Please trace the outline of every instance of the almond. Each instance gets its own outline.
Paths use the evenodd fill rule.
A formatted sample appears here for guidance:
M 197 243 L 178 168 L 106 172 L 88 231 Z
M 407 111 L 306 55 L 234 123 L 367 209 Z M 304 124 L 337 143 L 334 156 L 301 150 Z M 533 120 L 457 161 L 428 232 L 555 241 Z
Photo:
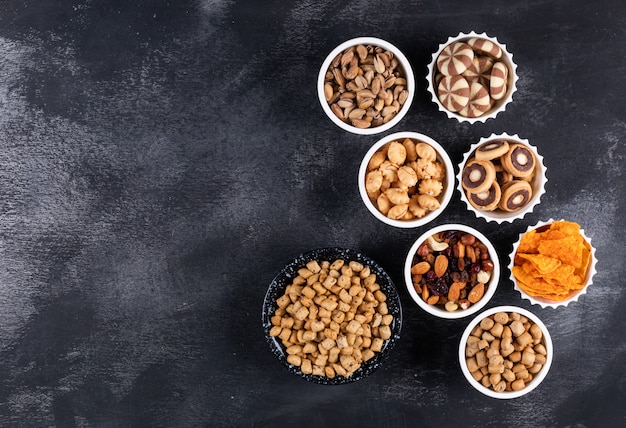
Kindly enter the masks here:
M 427 261 L 423 261 L 414 265 L 411 269 L 411 274 L 415 275 L 416 274 L 422 275 L 426 273 L 430 270 L 430 265 Z
M 434 264 L 434 271 L 435 273 L 438 278 L 442 276 L 447 271 L 448 265 L 448 259 L 445 255 L 441 254 L 436 257 Z
M 449 289 L 448 296 L 448 300 L 451 301 L 457 301 L 460 297 L 460 293 L 461 289 L 465 287 L 465 283 L 459 282 L 453 282 Z
M 437 304 L 439 300 L 439 296 L 432 296 L 428 298 L 427 302 L 429 305 L 433 305 Z
M 472 303 L 476 303 L 483 297 L 484 293 L 485 286 L 484 283 L 477 283 L 472 289 L 468 295 L 467 299 Z

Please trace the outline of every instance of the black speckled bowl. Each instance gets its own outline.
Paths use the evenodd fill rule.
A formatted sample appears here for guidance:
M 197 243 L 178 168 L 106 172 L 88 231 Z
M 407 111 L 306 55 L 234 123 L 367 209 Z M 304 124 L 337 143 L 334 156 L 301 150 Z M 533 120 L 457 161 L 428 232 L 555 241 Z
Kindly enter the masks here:
M 270 284 L 264 299 L 262 314 L 262 324 L 264 333 L 271 350 L 289 371 L 309 381 L 321 384 L 334 385 L 343 384 L 360 380 L 379 368 L 399 339 L 402 322 L 402 311 L 401 304 L 397 290 L 390 277 L 377 262 L 355 250 L 338 248 L 324 248 L 311 251 L 300 255 L 283 267 Z M 337 259 L 342 259 L 346 261 L 357 261 L 370 268 L 377 277 L 377 282 L 387 297 L 388 312 L 393 315 L 394 319 L 391 325 L 392 333 L 391 338 L 385 341 L 382 351 L 365 363 L 349 377 L 337 376 L 332 379 L 324 376 L 307 375 L 302 373 L 299 367 L 289 364 L 286 359 L 287 357 L 285 349 L 278 338 L 269 336 L 269 332 L 272 326 L 270 320 L 277 308 L 276 299 L 283 295 L 287 286 L 297 274 L 298 269 L 303 267 L 311 260 L 327 260 L 331 262 Z

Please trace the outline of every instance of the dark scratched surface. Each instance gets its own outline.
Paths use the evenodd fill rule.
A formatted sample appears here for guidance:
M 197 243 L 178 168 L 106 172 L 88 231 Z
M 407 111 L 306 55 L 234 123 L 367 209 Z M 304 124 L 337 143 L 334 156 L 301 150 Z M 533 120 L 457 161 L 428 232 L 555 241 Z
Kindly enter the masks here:
M 626 425 L 626 357 L 625 322 L 626 198 L 626 8 L 621 1 L 323 1 L 181 1 L 1 0 L 0 5 L 0 425 L 26 427 L 209 427 L 348 426 L 614 427 Z M 358 195 L 356 176 L 362 156 L 380 136 L 359 136 L 344 132 L 326 119 L 317 99 L 315 81 L 323 59 L 336 45 L 356 36 L 378 36 L 398 46 L 412 63 L 418 88 L 409 114 L 390 131 L 417 131 L 431 136 L 446 148 L 456 165 L 467 148 L 481 137 L 503 132 L 527 138 L 544 155 L 548 181 L 542 203 L 522 220 L 498 226 L 472 216 L 455 192 L 449 208 L 431 224 L 463 223 L 479 229 L 495 243 L 503 269 L 500 286 L 488 307 L 512 304 L 531 310 L 549 327 L 555 346 L 554 364 L 544 382 L 527 396 L 507 401 L 481 396 L 463 379 L 456 357 L 458 341 L 469 320 L 445 321 L 428 316 L 411 301 L 401 271 L 407 251 L 424 228 L 401 230 L 382 224 L 367 212 Z M 330 245 L 357 249 L 378 261 L 395 281 L 404 308 L 402 335 L 385 365 L 366 378 L 344 386 L 316 385 L 290 374 L 271 352 L 261 329 L 261 312 L 266 288 L 282 266 L 302 252 Z M 497 37 L 513 55 L 520 79 L 513 103 L 494 120 L 472 126 L 447 119 L 429 99 L 424 78 L 431 54 L 450 36 L 473 30 Z M 597 250 L 598 272 L 587 294 L 564 309 L 532 307 L 514 291 L 506 267 L 513 242 L 528 225 L 552 218 L 579 222 Z

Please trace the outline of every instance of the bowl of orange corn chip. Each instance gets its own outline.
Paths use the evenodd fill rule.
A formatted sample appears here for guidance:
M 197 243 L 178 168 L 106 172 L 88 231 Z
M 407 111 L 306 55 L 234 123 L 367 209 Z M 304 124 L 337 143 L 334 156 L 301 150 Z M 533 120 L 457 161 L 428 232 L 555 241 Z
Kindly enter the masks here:
M 571 221 L 551 219 L 528 227 L 527 231 L 521 234 L 518 241 L 514 244 L 510 259 L 509 268 L 515 289 L 520 292 L 522 298 L 529 300 L 533 304 L 538 304 L 543 307 L 553 307 L 566 306 L 586 293 L 596 271 L 596 263 L 595 250 L 591 244 L 591 239 L 587 237 L 579 224 Z

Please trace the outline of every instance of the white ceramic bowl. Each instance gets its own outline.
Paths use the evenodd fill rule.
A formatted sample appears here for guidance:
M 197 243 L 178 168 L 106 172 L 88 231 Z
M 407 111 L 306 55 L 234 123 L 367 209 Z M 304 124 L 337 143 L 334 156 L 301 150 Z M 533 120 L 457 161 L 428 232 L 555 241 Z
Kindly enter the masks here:
M 581 228 L 579 232 L 583 238 L 589 245 L 591 249 L 589 264 L 585 278 L 583 278 L 584 288 L 571 292 L 565 300 L 560 301 L 556 301 L 537 296 L 532 296 L 526 293 L 519 285 L 517 280 L 512 272 L 516 255 L 522 238 L 524 234 L 532 230 L 547 227 L 556 220 L 550 219 L 547 221 L 541 221 L 534 225 L 528 227 L 525 232 L 520 234 L 518 241 L 514 243 L 512 251 L 509 257 L 509 264 L 508 266 L 510 277 L 514 284 L 514 289 L 518 291 L 523 299 L 528 300 L 531 304 L 540 306 L 544 308 L 548 307 L 555 308 L 562 306 L 567 306 L 572 302 L 577 301 L 583 295 L 587 293 L 587 289 L 593 282 L 593 278 L 597 271 L 596 266 L 597 261 L 595 248 L 591 244 L 591 239 L 585 235 L 585 231 Z
M 402 228 L 412 228 L 422 226 L 433 220 L 440 215 L 447 206 L 452 196 L 454 189 L 454 170 L 450 159 L 444 148 L 434 140 L 426 135 L 414 132 L 398 132 L 384 137 L 374 144 L 365 155 L 360 166 L 358 177 L 358 186 L 361 197 L 366 207 L 376 218 L 385 223 L 392 226 Z M 368 163 L 373 155 L 383 146 L 393 141 L 401 142 L 406 138 L 426 143 L 435 149 L 437 156 L 437 161 L 444 165 L 445 169 L 445 177 L 443 181 L 443 189 L 441 194 L 437 198 L 440 204 L 439 208 L 429 212 L 423 217 L 410 220 L 402 220 L 392 219 L 383 214 L 374 204 L 369 197 L 365 186 Z
M 488 309 L 477 316 L 468 324 L 460 340 L 458 354 L 459 362 L 462 372 L 469 383 L 478 391 L 490 397 L 500 399 L 513 399 L 527 394 L 537 387 L 544 380 L 550 369 L 553 358 L 553 345 L 551 337 L 547 328 L 543 322 L 536 316 L 532 313 L 522 308 L 513 306 L 501 306 Z M 467 367 L 465 351 L 467 341 L 472 330 L 485 318 L 499 312 L 505 312 L 509 313 L 514 312 L 526 317 L 541 328 L 543 336 L 542 342 L 546 349 L 546 362 L 543 367 L 524 388 L 518 391 L 508 391 L 498 392 L 484 386 L 478 381 L 473 378 Z
M 397 47 L 386 41 L 378 38 L 370 37 L 358 37 L 344 42 L 331 51 L 323 63 L 320 69 L 317 82 L 317 90 L 320 103 L 323 110 L 333 123 L 345 130 L 356 134 L 369 135 L 380 133 L 385 131 L 396 125 L 407 113 L 411 105 L 415 92 L 415 82 L 412 68 L 407 58 Z M 405 88 L 408 92 L 408 97 L 394 118 L 385 123 L 378 126 L 366 128 L 359 128 L 342 120 L 333 113 L 330 106 L 325 97 L 324 84 L 326 80 L 326 75 L 334 59 L 348 48 L 359 45 L 369 46 L 368 45 L 380 47 L 393 53 L 394 57 L 397 58 L 402 69 L 407 83 Z
M 456 319 L 465 317 L 474 314 L 483 308 L 495 294 L 499 282 L 500 272 L 500 267 L 498 257 L 495 248 L 487 238 L 480 232 L 468 226 L 460 224 L 445 224 L 433 228 L 423 233 L 414 243 L 410 249 L 406 258 L 404 268 L 405 284 L 410 295 L 414 302 L 425 311 L 434 316 L 447 319 Z M 492 262 L 494 266 L 489 281 L 485 284 L 487 287 L 483 296 L 479 301 L 465 309 L 458 308 L 456 311 L 451 312 L 446 310 L 441 306 L 428 304 L 416 290 L 413 284 L 413 277 L 411 273 L 411 269 L 414 264 L 414 258 L 420 246 L 425 243 L 428 237 L 446 231 L 459 231 L 472 234 L 478 240 L 487 247 Z
M 543 158 L 537 151 L 536 147 L 532 146 L 527 139 L 520 138 L 517 134 L 513 135 L 503 133 L 501 134 L 492 134 L 488 137 L 481 138 L 479 142 L 471 146 L 469 150 L 465 153 L 462 161 L 459 165 L 459 171 L 457 177 L 457 188 L 460 193 L 461 199 L 467 206 L 468 210 L 474 213 L 477 217 L 481 217 L 489 222 L 493 221 L 499 224 L 506 222 L 512 222 L 518 219 L 522 219 L 526 214 L 531 213 L 540 202 L 541 197 L 545 192 L 545 185 L 548 181 L 546 175 L 546 168 L 543 162 Z M 465 166 L 474 155 L 477 148 L 485 144 L 495 140 L 504 140 L 511 144 L 521 144 L 531 150 L 534 155 L 536 160 L 536 164 L 534 176 L 530 183 L 532 188 L 532 197 L 524 207 L 514 212 L 508 212 L 498 208 L 492 211 L 482 210 L 478 209 L 469 202 L 467 194 L 462 185 L 462 177 Z
M 432 101 L 436 103 L 440 111 L 444 112 L 449 118 L 453 118 L 460 122 L 467 122 L 471 124 L 478 122 L 485 122 L 487 119 L 494 118 L 501 112 L 505 110 L 507 105 L 512 101 L 513 94 L 517 89 L 516 83 L 519 78 L 517 74 L 517 66 L 513 61 L 513 55 L 507 51 L 506 46 L 498 41 L 496 38 L 490 37 L 484 33 L 478 34 L 473 31 L 469 33 L 460 33 L 455 37 L 449 37 L 445 43 L 440 44 L 438 50 L 432 56 L 432 60 L 428 67 L 428 74 L 426 77 L 429 93 L 431 94 Z M 488 40 L 500 47 L 502 51 L 502 56 L 499 60 L 504 62 L 508 69 L 507 88 L 505 95 L 500 99 L 494 102 L 492 108 L 480 116 L 475 118 L 467 117 L 447 109 L 440 101 L 437 95 L 437 86 L 435 79 L 437 72 L 437 59 L 446 46 L 454 42 L 461 41 L 466 41 L 472 37 L 476 37 Z

